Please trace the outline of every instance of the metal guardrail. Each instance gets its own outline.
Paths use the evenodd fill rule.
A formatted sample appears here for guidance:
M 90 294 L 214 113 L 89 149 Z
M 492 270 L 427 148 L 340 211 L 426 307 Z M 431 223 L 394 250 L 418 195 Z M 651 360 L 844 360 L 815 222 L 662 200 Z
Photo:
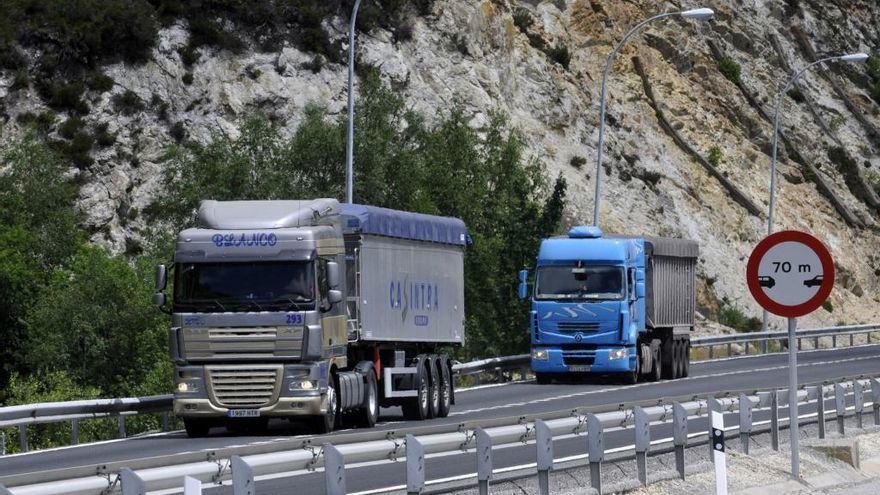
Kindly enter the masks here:
M 134 414 L 157 413 L 162 416 L 162 430 L 167 431 L 169 427 L 169 417 L 172 406 L 172 394 L 149 397 L 87 400 L 23 405 L 0 408 L 0 428 L 18 427 L 19 449 L 23 452 L 28 451 L 27 430 L 28 425 L 70 421 L 71 425 L 71 445 L 79 444 L 79 421 L 84 419 L 107 418 L 116 418 L 118 422 L 117 438 L 126 438 L 126 417 Z M 453 372 L 460 376 L 473 376 L 476 384 L 480 385 L 480 374 L 493 373 L 500 378 L 501 373 L 519 370 L 522 380 L 526 378 L 530 362 L 529 354 L 484 359 L 466 363 L 458 363 L 453 366 Z M 714 348 L 727 346 L 727 356 L 732 356 L 732 344 L 757 342 L 762 343 L 761 352 L 768 353 L 768 341 L 787 341 L 787 332 L 754 332 L 691 338 L 691 348 L 708 348 L 710 360 L 715 357 Z M 880 324 L 870 324 L 798 330 L 798 349 L 802 339 L 814 339 L 814 348 L 818 348 L 818 339 L 830 336 L 832 347 L 837 347 L 838 337 L 849 336 L 849 346 L 854 345 L 854 335 L 867 333 L 867 342 L 871 344 L 871 332 L 880 332 Z M 743 354 L 749 355 L 748 344 Z
M 278 452 L 248 455 L 209 456 L 198 462 L 152 467 L 132 467 L 49 482 L 14 486 L 6 489 L 14 495 L 44 495 L 48 494 L 93 495 L 121 491 L 123 495 L 143 493 L 147 491 L 184 488 L 184 494 L 200 493 L 201 485 L 231 484 L 234 495 L 252 494 L 257 475 L 294 475 L 324 469 L 326 490 L 330 494 L 345 493 L 345 466 L 366 462 L 405 462 L 406 486 L 392 487 L 416 495 L 433 482 L 426 479 L 425 458 L 434 454 L 476 454 L 477 472 L 469 475 L 483 494 L 488 492 L 488 485 L 497 471 L 492 462 L 493 448 L 510 445 L 535 445 L 538 460 L 533 466 L 538 476 L 542 495 L 549 492 L 549 473 L 554 467 L 553 440 L 586 436 L 586 452 L 567 459 L 591 468 L 590 485 L 602 494 L 602 462 L 612 454 L 634 455 L 639 483 L 647 486 L 647 455 L 670 444 L 675 454 L 677 475 L 685 479 L 685 449 L 693 439 L 710 438 L 710 430 L 689 432 L 689 420 L 707 417 L 710 411 L 737 415 L 738 423 L 724 430 L 739 432 L 742 451 L 748 453 L 751 435 L 758 432 L 756 427 L 769 428 L 773 450 L 779 449 L 779 426 L 788 419 L 779 415 L 779 408 L 786 408 L 787 392 L 771 389 L 732 397 L 697 399 L 653 405 L 630 405 L 624 409 L 601 412 L 581 410 L 558 411 L 546 418 L 508 418 L 503 424 L 478 426 L 458 425 L 455 429 L 432 434 L 407 434 L 404 439 L 386 433 L 386 438 L 339 444 L 304 443 L 301 448 Z M 798 413 L 798 418 L 817 421 L 819 438 L 825 437 L 826 421 L 834 417 L 839 434 L 844 434 L 846 415 L 853 415 L 860 428 L 869 405 L 873 412 L 874 425 L 880 425 L 880 380 L 862 378 L 842 383 L 810 386 L 798 391 L 798 406 L 816 405 L 816 413 Z M 631 431 L 634 444 L 606 450 L 603 437 L 606 430 Z M 672 425 L 673 437 L 656 439 L 657 426 Z M 754 421 L 754 412 L 769 413 L 770 421 Z

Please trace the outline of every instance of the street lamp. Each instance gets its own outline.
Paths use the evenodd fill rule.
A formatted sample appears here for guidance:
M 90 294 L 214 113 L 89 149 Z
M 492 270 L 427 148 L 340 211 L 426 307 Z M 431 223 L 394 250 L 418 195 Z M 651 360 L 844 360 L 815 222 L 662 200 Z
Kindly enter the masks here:
M 346 154 L 346 203 L 353 203 L 353 164 L 354 104 L 353 89 L 354 67 L 354 52 L 355 30 L 356 18 L 361 0 L 355 0 L 350 20 L 349 35 L 349 53 L 348 76 L 348 114 L 347 131 Z
M 703 20 L 709 20 L 714 14 L 714 10 L 707 8 L 697 8 L 699 9 L 660 14 L 656 15 L 645 20 L 635 26 L 626 34 L 608 57 L 602 81 L 600 103 L 600 113 L 599 136 L 597 156 L 593 225 L 598 226 L 598 221 L 600 202 L 600 191 L 601 169 L 603 154 L 604 124 L 605 116 L 605 100 L 607 79 L 611 69 L 614 58 L 628 39 L 636 32 L 648 23 L 659 19 L 676 16 L 692 19 Z
M 864 53 L 853 53 L 844 55 L 830 56 L 819 60 L 810 64 L 795 74 L 777 95 L 776 99 L 774 115 L 774 123 L 772 139 L 772 152 L 770 186 L 770 194 L 768 215 L 767 234 L 769 235 L 773 233 L 774 212 L 775 204 L 775 185 L 779 118 L 780 110 L 787 92 L 803 74 L 813 67 L 829 61 L 840 61 L 854 63 L 860 63 L 864 62 L 868 59 L 868 55 Z M 768 324 L 768 312 L 764 309 L 763 316 L 762 330 L 766 332 Z

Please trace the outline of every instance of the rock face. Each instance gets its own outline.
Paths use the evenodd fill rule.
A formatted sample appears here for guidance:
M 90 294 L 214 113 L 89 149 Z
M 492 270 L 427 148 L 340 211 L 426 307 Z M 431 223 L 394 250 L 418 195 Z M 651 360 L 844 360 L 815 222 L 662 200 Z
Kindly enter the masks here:
M 704 157 L 715 154 L 714 167 L 760 209 L 768 205 L 771 123 L 776 92 L 795 69 L 810 62 L 803 35 L 818 54 L 877 50 L 880 45 L 880 5 L 874 0 L 775 2 L 747 0 L 704 2 L 717 13 L 710 23 L 673 17 L 651 24 L 620 51 L 609 78 L 600 226 L 607 232 L 684 237 L 700 241 L 702 252 L 698 271 L 708 299 L 726 297 L 754 316 L 760 313 L 744 285 L 745 264 L 751 249 L 766 232 L 766 218 L 750 214 L 702 165 L 675 143 L 659 124 L 631 59 L 639 56 L 659 106 L 679 136 Z M 430 118 L 456 98 L 463 102 L 474 127 L 484 124 L 491 109 L 504 110 L 527 139 L 531 155 L 543 161 L 548 177 L 565 176 L 569 183 L 568 223 L 589 223 L 592 217 L 600 83 L 607 56 L 631 26 L 657 12 L 657 2 L 598 0 L 513 1 L 437 0 L 430 15 L 413 18 L 413 39 L 399 42 L 382 29 L 358 36 L 357 49 L 362 61 L 378 67 L 386 81 L 404 94 L 411 106 Z M 162 30 L 151 61 L 141 66 L 112 65 L 104 68 L 117 85 L 91 102 L 90 122 L 109 122 L 117 144 L 93 154 L 96 164 L 84 173 L 81 202 L 93 240 L 120 252 L 143 225 L 138 214 L 157 195 L 163 154 L 175 124 L 192 140 L 204 141 L 217 129 L 234 136 L 242 116 L 255 111 L 273 114 L 293 133 L 308 103 L 324 104 L 333 116 L 345 111 L 347 67 L 332 63 L 313 73 L 313 55 L 287 46 L 276 54 L 250 50 L 238 55 L 205 49 L 192 71 L 192 84 L 183 83 L 185 68 L 177 51 L 189 38 L 187 26 L 181 23 Z M 837 66 L 808 74 L 799 85 L 801 101 L 786 98 L 781 125 L 791 147 L 780 146 L 776 230 L 792 228 L 812 232 L 827 243 L 847 281 L 832 293 L 833 313 L 823 309 L 804 319 L 808 325 L 880 321 L 880 269 L 878 209 L 864 200 L 880 166 L 879 106 L 869 96 L 864 68 Z M 2 135 L 17 132 L 16 114 L 43 109 L 38 97 L 28 90 L 10 91 L 11 77 L 0 76 L 0 95 L 10 116 Z M 144 102 L 166 102 L 167 118 L 149 109 L 124 116 L 115 111 L 110 98 L 130 89 Z M 571 56 L 568 70 L 530 42 L 530 37 L 566 46 Z M 723 76 L 716 66 L 718 55 L 731 58 L 742 68 L 739 87 Z M 842 147 L 853 165 L 842 171 L 829 158 L 828 148 Z M 334 39 L 346 40 L 347 19 L 336 18 L 325 24 Z M 513 20 L 515 12 L 534 21 L 524 30 Z M 587 163 L 582 168 L 570 165 L 575 157 Z M 828 190 L 817 188 L 816 170 Z M 839 213 L 852 211 L 849 224 Z

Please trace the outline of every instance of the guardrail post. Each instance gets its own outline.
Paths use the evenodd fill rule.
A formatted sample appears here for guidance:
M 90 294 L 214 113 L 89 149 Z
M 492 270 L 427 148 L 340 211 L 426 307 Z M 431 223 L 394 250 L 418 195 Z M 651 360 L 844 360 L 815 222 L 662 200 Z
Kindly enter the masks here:
M 709 424 L 708 428 L 709 436 L 710 441 L 708 443 L 709 451 L 709 455 L 710 461 L 714 462 L 714 449 L 711 442 L 712 434 L 711 415 L 712 411 L 720 411 L 720 406 L 713 396 L 711 395 L 707 397 L 706 403 L 708 412 L 707 417 L 709 420 Z
M 685 480 L 685 450 L 687 445 L 688 433 L 687 410 L 676 401 L 673 405 L 673 434 L 675 457 L 676 469 L 681 479 Z
M 820 340 L 818 336 L 814 338 L 814 349 L 818 350 L 819 348 L 819 346 Z
M 766 354 L 768 353 L 769 345 L 769 340 L 767 339 L 762 339 L 761 343 L 762 345 L 761 346 L 762 354 Z
M 477 461 L 478 487 L 480 495 L 488 495 L 489 491 L 489 483 L 492 478 L 493 472 L 492 439 L 481 427 L 475 430 L 476 441 Z
M 834 383 L 837 427 L 839 434 L 844 435 L 845 433 L 845 392 L 843 388 L 839 383 Z
M 233 495 L 255 495 L 256 492 L 253 471 L 250 465 L 239 456 L 235 455 L 231 457 L 231 463 L 233 482 Z
M 750 343 L 749 341 L 745 341 L 744 344 L 744 351 L 745 355 L 749 355 L 750 353 Z
M 854 346 L 854 334 L 850 334 L 849 337 L 850 343 L 850 347 Z
M 874 425 L 876 426 L 880 425 L 880 380 L 876 379 L 872 379 L 871 382 L 872 397 L 873 409 Z
M 864 407 L 864 399 L 862 383 L 857 379 L 853 381 L 854 409 L 857 424 L 857 428 L 862 429 L 863 427 L 863 420 L 862 415 Z
M 201 483 L 198 479 L 188 476 L 184 476 L 184 495 L 202 495 L 202 490 Z
M 168 432 L 170 428 L 169 426 L 170 420 L 169 416 L 170 416 L 168 411 L 164 411 L 161 413 L 161 417 L 162 431 L 164 432 Z
M 71 445 L 75 445 L 79 444 L 79 420 L 74 418 L 71 422 Z
M 728 343 L 727 346 L 727 356 L 730 357 L 732 356 L 732 343 Z
M 124 415 L 120 414 L 118 417 L 118 434 L 117 438 L 121 439 L 126 438 L 126 421 Z
M 649 417 L 640 406 L 635 406 L 633 410 L 635 433 L 635 447 L 637 467 L 637 475 L 642 486 L 647 486 L 647 454 L 650 444 L 650 424 Z
M 798 351 L 802 350 L 802 342 L 800 338 L 798 338 L 797 341 L 797 349 Z
M 323 454 L 324 462 L 326 495 L 344 495 L 347 493 L 346 486 L 346 480 L 344 460 L 342 453 L 331 444 L 325 444 L 323 447 Z
M 746 394 L 742 393 L 739 396 L 739 433 L 742 451 L 747 455 L 749 454 L 750 438 L 750 434 L 752 430 L 752 403 Z
M 714 358 L 714 347 L 710 344 L 708 347 L 709 360 Z
M 406 446 L 406 466 L 407 470 L 406 481 L 407 486 L 406 490 L 408 495 L 419 495 L 424 488 L 425 482 L 425 473 L 424 450 L 422 445 L 412 434 L 407 434 L 405 442 Z
M 778 401 L 778 393 L 775 389 L 771 391 L 770 400 L 770 409 L 771 431 L 771 446 L 774 451 L 779 451 L 779 424 Z
M 535 423 L 537 458 L 537 467 L 539 486 L 539 493 L 542 495 L 549 495 L 550 491 L 549 486 L 549 474 L 553 466 L 553 443 L 552 432 L 545 422 L 536 418 Z
M 146 487 L 144 482 L 133 470 L 126 468 L 120 469 L 120 475 L 122 486 L 122 495 L 146 495 Z
M 837 346 L 837 337 L 836 335 L 832 335 L 832 348 L 836 348 Z
M 817 414 L 818 434 L 820 439 L 824 439 L 826 432 L 825 406 L 824 387 L 820 385 L 816 387 L 817 393 Z
M 27 431 L 26 424 L 18 424 L 19 436 L 19 444 L 20 452 L 23 453 L 28 452 L 28 448 Z
M 5 432 L 1 431 L 0 432 L 0 456 L 6 455 L 6 436 Z
M 601 421 L 594 414 L 587 414 L 587 437 L 588 457 L 590 468 L 590 479 L 591 487 L 596 490 L 599 495 L 602 495 L 601 474 L 601 465 L 604 458 L 604 448 L 603 427 Z

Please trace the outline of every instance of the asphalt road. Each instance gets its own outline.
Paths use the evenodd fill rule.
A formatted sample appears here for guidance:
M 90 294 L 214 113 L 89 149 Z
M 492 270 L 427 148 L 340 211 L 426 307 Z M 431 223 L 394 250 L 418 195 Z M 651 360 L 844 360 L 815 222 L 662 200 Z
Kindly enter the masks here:
M 607 405 L 672 397 L 714 394 L 728 391 L 787 386 L 787 354 L 772 354 L 698 363 L 691 365 L 691 376 L 687 379 L 623 386 L 606 381 L 594 380 L 578 383 L 540 385 L 530 382 L 481 387 L 457 392 L 457 402 L 449 418 L 428 421 L 432 425 L 489 419 L 571 409 L 578 407 Z M 271 423 L 268 433 L 258 436 L 231 436 L 219 427 L 210 438 L 189 440 L 182 431 L 0 458 L 0 484 L 9 475 L 174 454 L 256 443 L 276 442 L 298 437 L 310 437 L 305 430 L 285 422 Z M 799 353 L 799 383 L 813 383 L 862 374 L 880 374 L 880 345 L 805 352 Z M 401 463 L 347 468 L 348 493 L 404 484 L 405 467 Z M 294 486 L 297 494 L 324 493 L 322 473 L 311 473 L 293 477 L 257 480 L 259 494 L 288 493 Z M 474 454 L 428 457 L 426 464 L 427 479 L 437 479 L 475 471 Z M 534 463 L 534 446 L 499 449 L 494 455 L 496 468 Z M 409 427 L 424 426 L 425 422 L 403 421 L 397 408 L 383 409 L 379 429 L 404 430 Z M 582 438 L 555 441 L 555 457 L 581 454 L 586 450 Z M 606 436 L 606 445 L 610 448 L 633 443 L 629 432 L 616 432 Z M 232 493 L 229 488 L 207 489 L 206 493 Z M 691 431 L 705 426 L 694 424 Z

